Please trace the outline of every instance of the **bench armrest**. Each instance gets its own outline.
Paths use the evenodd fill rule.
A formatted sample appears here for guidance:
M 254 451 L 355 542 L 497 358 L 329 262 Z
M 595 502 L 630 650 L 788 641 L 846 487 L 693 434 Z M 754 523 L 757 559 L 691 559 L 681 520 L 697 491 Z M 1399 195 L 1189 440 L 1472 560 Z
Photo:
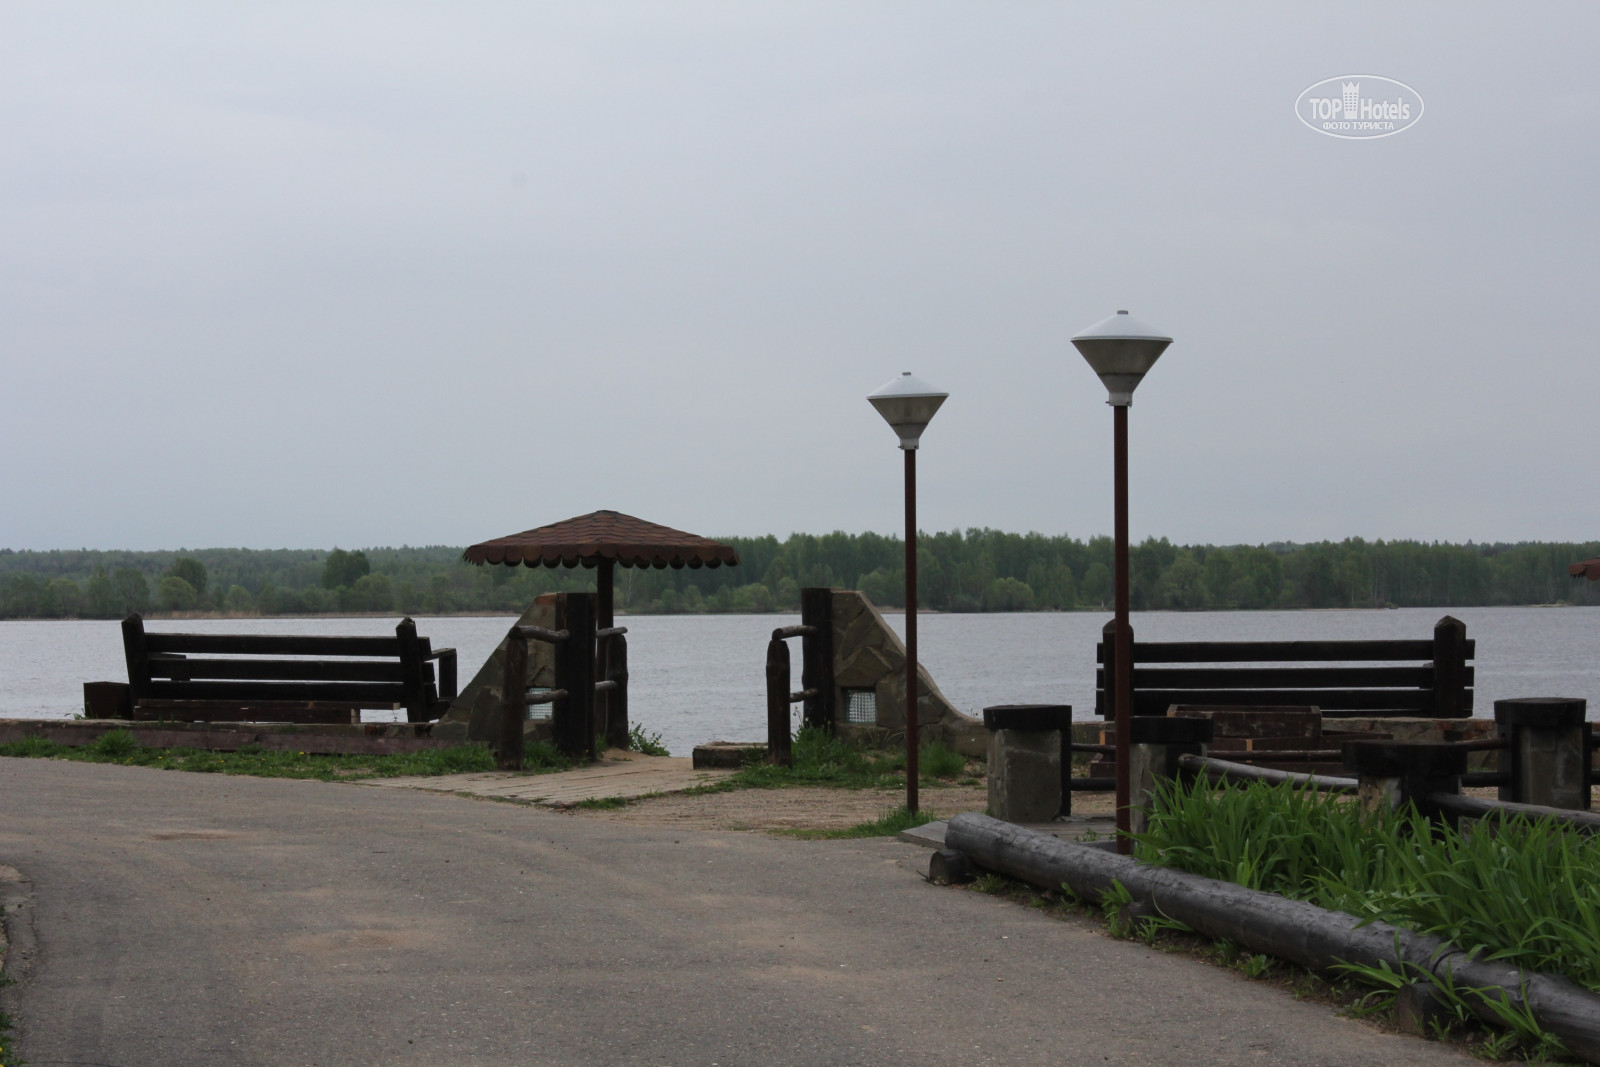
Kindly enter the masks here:
M 457 695 L 457 661 L 456 650 L 451 647 L 431 651 L 424 659 L 435 659 L 439 660 L 438 675 L 438 694 L 442 702 L 453 701 Z

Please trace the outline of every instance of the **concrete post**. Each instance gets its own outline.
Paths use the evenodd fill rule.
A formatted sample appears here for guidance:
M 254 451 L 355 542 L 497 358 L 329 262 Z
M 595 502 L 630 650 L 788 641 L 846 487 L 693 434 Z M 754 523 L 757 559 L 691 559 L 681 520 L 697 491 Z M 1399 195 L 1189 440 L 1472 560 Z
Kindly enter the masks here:
M 1589 758 L 1589 725 L 1586 720 L 1586 701 L 1581 698 L 1550 697 L 1497 700 L 1494 708 L 1497 734 L 1509 742 L 1509 748 L 1500 752 L 1500 770 L 1509 780 L 1499 788 L 1499 799 L 1573 810 L 1590 809 Z
M 1391 810 L 1412 802 L 1425 817 L 1439 819 L 1445 817 L 1427 798 L 1434 793 L 1458 795 L 1460 791 L 1460 776 L 1466 772 L 1468 752 L 1456 745 L 1440 742 L 1351 741 L 1343 743 L 1342 752 L 1344 766 L 1358 778 L 1358 800 L 1365 811 Z
M 1178 776 L 1178 756 L 1185 754 L 1202 755 L 1213 736 L 1213 720 L 1200 718 L 1155 716 L 1133 716 L 1130 725 L 1130 794 L 1132 806 L 1130 828 L 1132 833 L 1144 833 L 1148 827 L 1148 815 L 1155 801 L 1158 782 Z
M 991 817 L 1015 823 L 1046 823 L 1070 808 L 1070 792 L 1064 788 L 1070 773 L 1071 706 L 1065 705 L 1004 705 L 984 709 L 984 723 L 989 732 L 988 765 L 988 813 Z

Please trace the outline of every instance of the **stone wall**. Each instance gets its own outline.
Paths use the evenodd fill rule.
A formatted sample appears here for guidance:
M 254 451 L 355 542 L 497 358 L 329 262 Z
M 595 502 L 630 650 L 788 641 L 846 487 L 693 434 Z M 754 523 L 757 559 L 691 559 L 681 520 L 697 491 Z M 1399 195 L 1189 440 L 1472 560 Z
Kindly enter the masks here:
M 431 736 L 436 739 L 481 741 L 491 743 L 497 740 L 501 710 L 503 665 L 506 643 L 504 637 L 483 666 L 458 695 L 433 729 Z M 542 641 L 529 641 L 527 684 L 531 687 L 552 685 L 554 676 L 554 646 Z M 555 594 L 546 594 L 539 597 L 515 623 L 555 629 Z M 549 719 L 526 720 L 524 730 L 525 742 L 550 741 L 552 729 Z
M 904 643 L 865 596 L 853 590 L 832 590 L 832 626 L 836 716 L 839 735 L 878 744 L 903 744 L 905 735 L 905 676 L 906 654 Z M 984 758 L 989 739 L 981 721 L 962 713 L 951 705 L 925 670 L 919 664 L 918 733 L 924 743 L 937 740 L 969 758 Z M 847 722 L 848 690 L 872 689 L 875 697 L 876 721 L 872 726 Z

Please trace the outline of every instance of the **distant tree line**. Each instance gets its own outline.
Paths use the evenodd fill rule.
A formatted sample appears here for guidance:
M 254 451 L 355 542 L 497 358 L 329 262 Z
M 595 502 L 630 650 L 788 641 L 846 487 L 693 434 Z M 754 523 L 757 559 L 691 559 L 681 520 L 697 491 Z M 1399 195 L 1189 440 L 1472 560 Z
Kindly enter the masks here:
M 249 615 L 388 613 L 520 612 L 540 592 L 591 590 L 593 571 L 466 565 L 457 547 L 431 546 L 349 550 L 18 551 L 0 548 L 0 618 L 119 618 L 131 612 Z M 1405 607 L 1445 607 L 1557 603 L 1600 604 L 1600 584 L 1568 577 L 1567 563 L 1600 555 L 1600 543 L 1453 544 L 1349 539 L 1337 543 L 1177 546 L 1164 538 L 1147 540 L 1131 549 L 1131 597 L 1135 610 Z M 903 543 L 893 536 L 840 533 L 722 539 L 737 548 L 744 563 L 735 569 L 617 569 L 617 607 L 636 613 L 756 613 L 797 610 L 801 586 L 857 587 L 882 607 L 903 606 Z M 975 529 L 920 535 L 918 557 L 920 603 L 926 608 L 957 612 L 1105 609 L 1111 600 L 1112 544 L 1105 536 L 1088 539 Z

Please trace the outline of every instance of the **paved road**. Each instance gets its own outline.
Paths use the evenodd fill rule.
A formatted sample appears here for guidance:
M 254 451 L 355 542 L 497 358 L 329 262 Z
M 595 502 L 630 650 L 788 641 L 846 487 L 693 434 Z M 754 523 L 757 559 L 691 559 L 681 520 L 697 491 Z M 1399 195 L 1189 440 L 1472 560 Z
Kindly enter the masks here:
M 11 916 L 31 957 L 21 983 L 0 992 L 20 1027 L 20 1052 L 33 1066 L 338 1065 L 1199 1064 L 1416 1065 L 1472 1062 L 1442 1046 L 1380 1032 L 1202 963 L 1160 954 L 975 893 L 932 887 L 915 875 L 923 850 L 891 841 L 799 842 L 743 834 L 649 830 L 506 804 L 396 790 L 0 758 L 0 861 L 24 874 L 32 903 Z

